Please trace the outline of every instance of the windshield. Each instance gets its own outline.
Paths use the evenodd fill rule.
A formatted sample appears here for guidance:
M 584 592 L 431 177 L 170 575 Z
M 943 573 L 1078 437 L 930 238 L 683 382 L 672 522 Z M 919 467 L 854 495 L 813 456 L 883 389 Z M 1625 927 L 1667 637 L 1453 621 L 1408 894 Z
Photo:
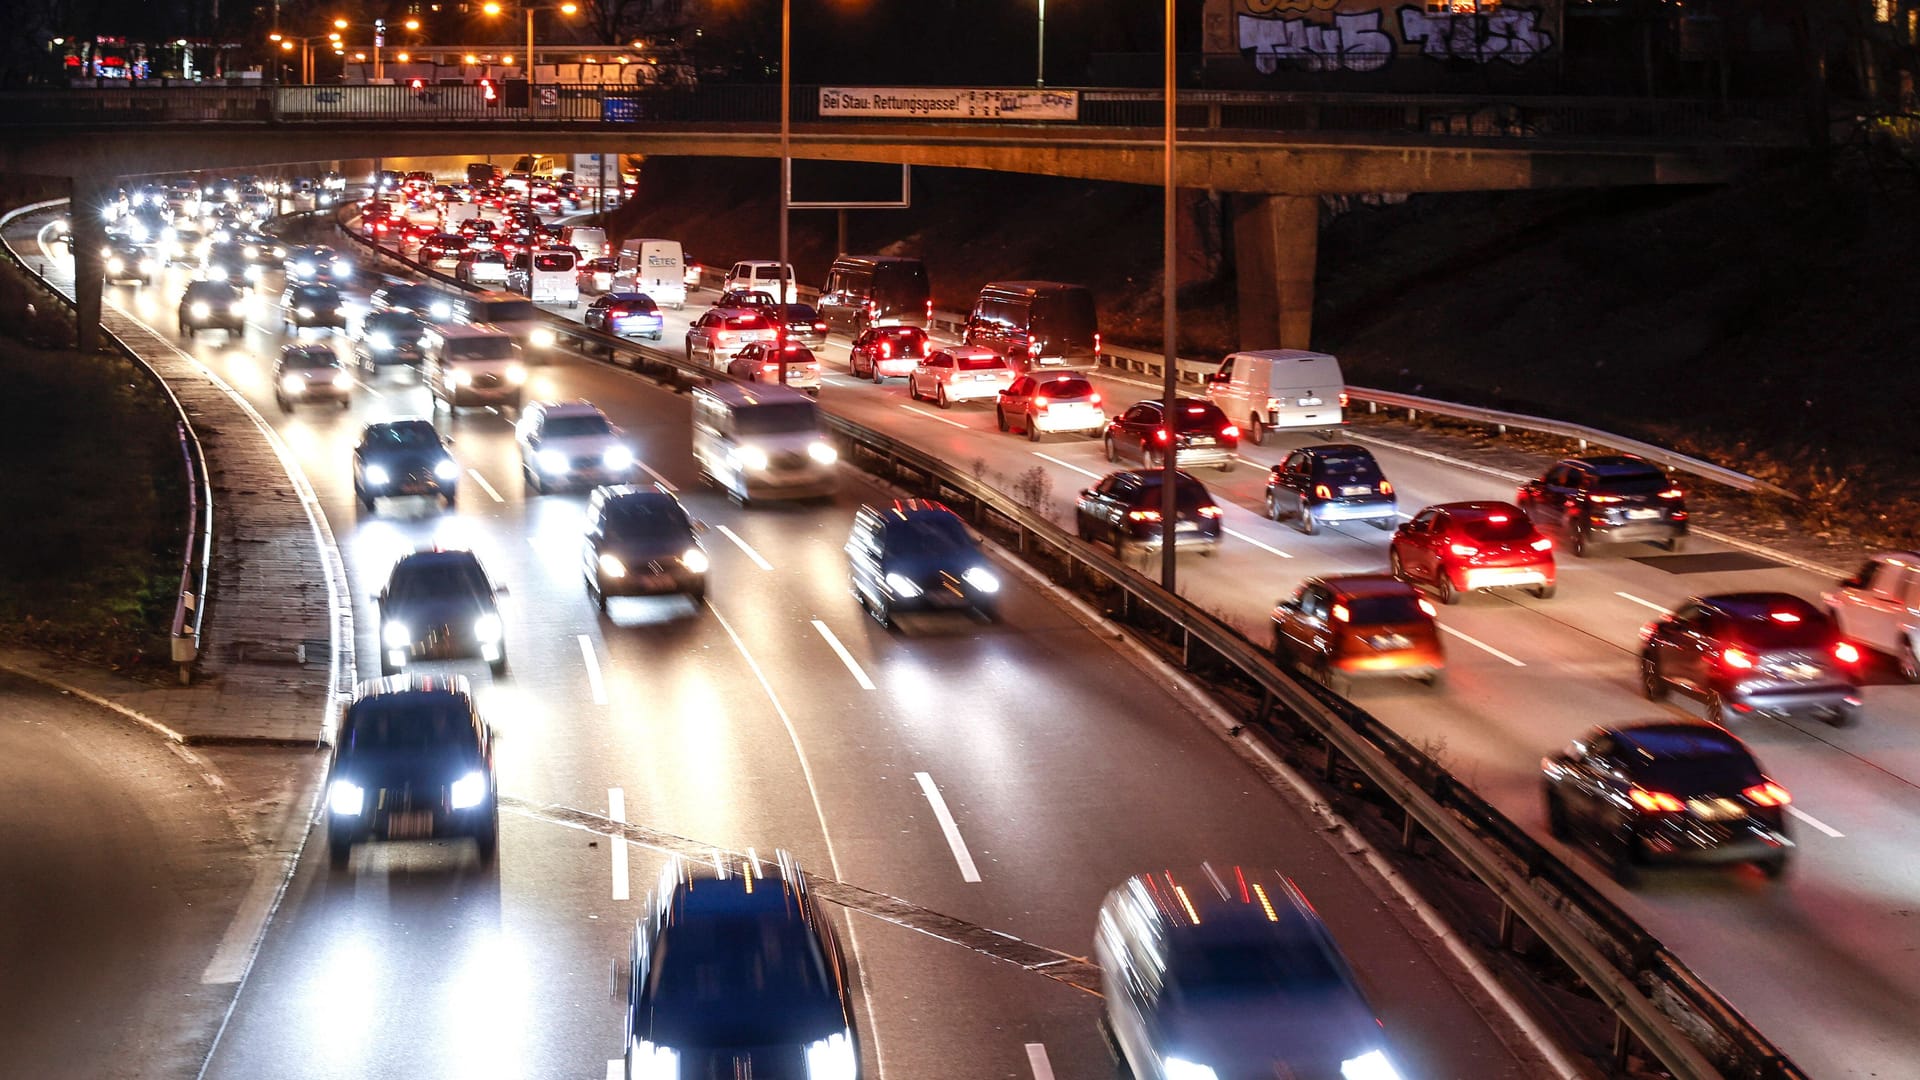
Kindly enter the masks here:
M 885 545 L 888 556 L 913 557 L 935 555 L 955 551 L 972 551 L 975 546 L 960 519 L 950 514 L 920 514 L 907 518 L 890 520 L 885 529 Z
M 768 326 L 768 321 L 761 316 L 753 314 L 744 314 L 727 319 L 726 324 L 728 329 L 762 329 Z
M 1091 346 L 1097 327 L 1093 299 L 1090 293 L 1082 289 L 1073 289 L 1039 299 L 1033 304 L 1030 327 L 1035 336 L 1045 338 L 1051 343 L 1073 343 Z
M 576 260 L 572 254 L 562 253 L 543 253 L 535 257 L 534 264 L 534 270 L 544 272 L 557 272 L 570 271 L 574 269 Z
M 446 342 L 446 356 L 451 361 L 490 361 L 515 359 L 516 353 L 515 343 L 511 337 L 490 335 Z
M 440 559 L 424 563 L 403 563 L 396 568 L 388 587 L 388 604 L 394 606 L 458 597 L 491 598 L 491 588 L 477 563 L 472 561 Z
M 1090 396 L 1094 391 L 1087 379 L 1056 379 L 1037 385 L 1035 393 L 1055 399 L 1074 398 Z
M 423 421 L 398 424 L 391 424 L 370 428 L 366 434 L 365 445 L 371 450 L 432 448 L 439 446 L 439 436 L 431 425 Z
M 1317 944 L 1305 941 L 1273 941 L 1219 940 L 1176 945 L 1169 958 L 1169 979 L 1173 993 L 1188 998 L 1280 993 L 1316 996 L 1341 987 L 1342 975 Z
M 417 335 L 424 330 L 423 324 L 412 314 L 401 312 L 380 312 L 367 315 L 364 325 L 368 333 L 380 332 L 395 335 Z
M 1198 480 L 1182 476 L 1176 482 L 1176 508 L 1183 510 L 1196 510 L 1202 506 L 1211 505 L 1213 501 L 1203 485 Z M 1160 507 L 1163 476 L 1157 472 L 1137 474 L 1141 483 L 1134 505 Z
M 1671 486 L 1664 473 L 1650 469 L 1600 475 L 1591 489 L 1597 492 L 1624 495 L 1655 495 Z
M 640 498 L 626 498 L 609 503 L 606 510 L 606 529 L 609 534 L 630 537 L 653 537 L 690 536 L 691 527 L 683 509 L 666 499 Z
M 1376 484 L 1381 474 L 1376 463 L 1369 457 L 1355 457 L 1318 458 L 1316 462 L 1316 477 L 1332 484 Z
M 339 366 L 338 358 L 329 350 L 323 348 L 305 348 L 285 351 L 282 355 L 282 365 L 291 368 L 323 368 Z
M 322 287 L 303 287 L 296 290 L 295 295 L 297 301 L 304 304 L 315 304 L 330 305 L 338 302 L 338 293 L 331 289 Z
M 613 302 L 610 306 L 616 311 L 622 314 L 647 313 L 655 312 L 657 308 L 653 300 L 649 297 L 642 295 L 633 297 L 623 297 Z
M 1181 402 L 1177 408 L 1178 429 L 1183 432 L 1205 431 L 1210 432 L 1216 431 L 1226 426 L 1228 422 L 1224 413 L 1217 407 L 1210 403 L 1198 402 Z
M 543 437 L 565 437 L 599 435 L 610 433 L 611 428 L 604 416 L 597 414 L 580 414 L 548 417 L 543 430 Z
M 404 693 L 393 697 L 374 697 L 355 703 L 349 710 L 344 726 L 343 752 L 437 752 L 477 761 L 479 754 L 471 713 L 462 701 Z
M 1626 754 L 1634 780 L 1644 787 L 1678 796 L 1713 794 L 1732 795 L 1761 781 L 1761 775 L 1746 754 L 1709 751 L 1658 756 L 1651 759 L 1629 747 Z
M 814 405 L 810 402 L 793 402 L 789 403 L 762 404 L 734 411 L 734 429 L 740 435 L 747 436 L 801 433 L 810 433 L 817 430 L 817 420 Z

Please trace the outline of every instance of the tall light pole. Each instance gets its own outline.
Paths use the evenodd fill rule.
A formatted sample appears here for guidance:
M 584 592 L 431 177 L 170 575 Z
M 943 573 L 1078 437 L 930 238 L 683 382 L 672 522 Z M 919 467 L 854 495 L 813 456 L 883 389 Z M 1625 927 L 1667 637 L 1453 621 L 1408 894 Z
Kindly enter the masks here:
M 781 289 L 780 303 L 789 302 L 788 292 L 793 287 L 789 277 L 789 206 L 791 169 L 790 146 L 790 70 L 791 0 L 782 0 L 781 59 L 780 151 L 781 159 L 778 256 L 780 269 Z
M 1177 364 L 1176 173 L 1175 154 L 1177 110 L 1175 34 L 1175 0 L 1165 0 L 1164 27 L 1163 235 L 1163 385 L 1164 415 L 1169 437 L 1163 463 L 1161 520 L 1162 536 L 1162 586 L 1170 593 L 1176 592 L 1176 545 L 1174 541 L 1177 510 Z
M 1037 62 L 1036 67 L 1036 88 L 1044 88 L 1044 60 L 1045 18 L 1046 0 L 1038 0 Z

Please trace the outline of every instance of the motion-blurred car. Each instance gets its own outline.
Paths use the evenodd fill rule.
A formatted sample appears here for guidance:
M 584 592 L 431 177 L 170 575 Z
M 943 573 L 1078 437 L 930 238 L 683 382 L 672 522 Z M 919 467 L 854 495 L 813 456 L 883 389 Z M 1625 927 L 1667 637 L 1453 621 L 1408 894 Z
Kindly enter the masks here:
M 1107 418 L 1101 406 L 1102 397 L 1084 376 L 1066 372 L 1054 372 L 1038 375 L 1021 375 L 999 393 L 996 408 L 996 421 L 1000 431 L 1016 430 L 1025 433 L 1031 442 L 1039 442 L 1044 434 L 1066 432 L 1096 436 L 1106 428 Z
M 503 623 L 495 600 L 507 590 L 495 587 L 472 551 L 435 549 L 412 552 L 396 562 L 378 598 L 382 675 L 391 674 L 408 665 L 423 661 L 474 658 L 486 661 L 495 676 L 503 675 L 507 668 Z
M 871 378 L 877 385 L 890 377 L 907 377 L 932 349 L 926 330 L 917 327 L 889 325 L 865 328 L 853 339 L 849 354 L 849 373 L 856 378 Z
M 439 497 L 449 508 L 457 503 L 461 467 L 448 451 L 446 442 L 428 420 L 415 418 L 369 424 L 365 427 L 353 457 L 353 483 L 355 499 L 368 514 L 374 512 L 380 497 L 416 496 Z
M 1297 666 L 1331 687 L 1340 679 L 1381 675 L 1408 676 L 1438 686 L 1446 663 L 1432 605 L 1410 584 L 1380 573 L 1307 579 L 1290 598 L 1279 601 L 1272 612 L 1272 652 L 1277 661 Z
M 188 283 L 178 306 L 178 324 L 181 332 L 191 339 L 201 331 L 211 329 L 224 329 L 232 339 L 244 332 L 247 309 L 247 298 L 240 289 L 223 281 L 208 280 Z
M 1858 720 L 1863 700 L 1858 687 L 1861 653 L 1857 646 L 1843 638 L 1826 613 L 1788 593 L 1756 592 L 1696 596 L 1642 629 L 1641 662 L 1643 690 L 1651 700 L 1663 700 L 1673 688 L 1703 699 L 1709 721 L 1725 724 L 1742 715 L 1819 717 L 1839 727 Z
M 294 404 L 316 402 L 336 403 L 343 409 L 349 407 L 353 379 L 329 344 L 310 343 L 306 344 L 295 343 L 283 346 L 275 362 L 272 376 L 276 403 L 282 412 L 291 412 Z
M 780 342 L 753 342 L 744 347 L 727 366 L 728 375 L 743 381 L 786 385 L 815 396 L 821 392 L 820 364 L 814 353 L 804 345 L 794 341 Z
M 355 842 L 472 837 L 482 864 L 492 863 L 498 846 L 497 787 L 494 774 L 491 730 L 476 708 L 467 681 L 461 677 L 397 676 L 359 684 L 337 731 L 327 786 L 327 841 L 330 866 L 337 871 L 347 868 Z
M 757 341 L 771 342 L 777 339 L 778 331 L 774 323 L 762 312 L 746 308 L 716 306 L 701 315 L 690 327 L 686 336 L 685 352 L 690 361 L 700 361 L 711 367 L 719 368 L 748 344 Z
M 1312 536 L 1322 523 L 1365 521 L 1382 530 L 1393 530 L 1398 517 L 1394 489 L 1367 448 L 1354 444 L 1320 444 L 1293 450 L 1282 463 L 1272 467 L 1266 486 L 1265 507 L 1268 517 L 1276 521 L 1293 518 L 1302 532 Z
M 416 259 L 425 266 L 436 269 L 450 269 L 458 265 L 461 255 L 469 249 L 468 239 L 455 234 L 438 233 L 421 245 Z
M 659 342 L 664 333 L 664 317 L 651 297 L 645 293 L 620 292 L 601 295 L 590 304 L 584 314 L 583 323 L 589 328 L 625 337 L 646 337 Z
M 1075 508 L 1077 534 L 1084 540 L 1110 543 L 1117 557 L 1128 558 L 1136 549 L 1159 550 L 1165 543 L 1163 515 L 1163 473 L 1156 471 L 1123 471 L 1110 474 L 1079 494 Z M 1176 518 L 1173 537 L 1177 550 L 1198 550 L 1204 557 L 1215 554 L 1223 537 L 1223 513 L 1201 482 L 1182 471 L 1176 474 Z
M 771 293 L 761 290 L 736 288 L 722 291 L 715 303 L 714 307 L 729 307 L 750 309 L 760 312 L 776 325 L 780 325 L 779 308 Z
M 441 323 L 453 318 L 452 297 L 431 285 L 422 283 L 398 283 L 385 286 L 372 292 L 370 303 L 372 311 L 392 311 L 411 312 L 426 322 Z
M 1215 404 L 1200 399 L 1176 398 L 1175 405 L 1176 421 L 1171 431 L 1164 418 L 1164 402 L 1157 400 L 1138 401 L 1109 422 L 1102 443 L 1109 462 L 1138 461 L 1150 467 L 1159 467 L 1170 443 L 1174 447 L 1177 467 L 1210 466 L 1225 472 L 1234 468 L 1240 431 Z
M 864 505 L 858 509 L 845 550 L 849 558 L 851 588 L 862 606 L 884 626 L 892 626 L 895 613 L 906 610 L 968 610 L 991 622 L 997 615 L 1000 580 L 962 519 L 942 503 L 909 498 L 884 507 Z
M 1742 741 L 1718 725 L 1693 721 L 1658 721 L 1595 729 L 1542 761 L 1548 830 L 1557 839 L 1584 843 L 1602 855 L 1613 877 L 1622 884 L 1634 884 L 1644 866 L 1660 863 L 1755 863 L 1769 879 L 1784 874 L 1794 847 L 1784 817 L 1792 795 L 1766 775 Z
M 360 369 L 367 374 L 377 374 L 380 368 L 392 366 L 419 366 L 423 357 L 422 342 L 427 326 L 415 313 L 400 311 L 376 311 L 368 314 L 360 324 L 354 345 L 355 356 Z
M 579 290 L 584 293 L 605 293 L 612 289 L 614 279 L 618 272 L 618 259 L 614 257 L 599 257 L 580 263 L 577 268 L 576 277 Z
M 596 488 L 589 498 L 582 562 L 588 591 L 601 612 L 607 612 L 609 597 L 681 594 L 690 599 L 698 610 L 704 602 L 710 561 L 696 534 L 702 526 L 690 519 L 676 497 L 662 486 L 646 487 L 621 485 Z
M 940 347 L 920 360 L 908 376 L 908 395 L 914 400 L 932 400 L 942 409 L 950 409 L 955 402 L 994 399 L 1013 382 L 1014 373 L 1005 357 L 983 348 L 967 346 Z
M 1920 589 L 1920 553 L 1908 551 L 1883 553 L 1871 557 L 1853 577 L 1843 580 L 1821 597 L 1837 628 L 1853 643 L 1870 648 L 1894 660 L 1906 682 L 1920 682 Z
M 860 1080 L 860 1052 L 854 998 L 841 945 L 828 918 L 811 895 L 806 878 L 783 851 L 771 866 L 749 858 L 738 865 L 672 860 L 636 923 L 628 962 L 624 1074 L 636 1080 L 720 1077 L 786 1078 L 790 1080 Z
M 509 275 L 507 257 L 499 251 L 469 249 L 460 253 L 453 269 L 454 279 L 476 285 L 503 286 L 508 282 Z
M 112 241 L 103 247 L 101 254 L 103 280 L 109 283 L 133 282 L 141 284 L 152 284 L 158 276 L 162 265 L 160 260 L 143 249 L 121 241 Z
M 1663 471 L 1646 460 L 1630 455 L 1566 458 L 1518 490 L 1516 500 L 1538 524 L 1563 531 L 1575 557 L 1585 557 L 1594 541 L 1650 541 L 1663 543 L 1668 551 L 1681 551 L 1690 526 L 1684 490 Z
M 1218 868 L 1203 863 L 1197 872 L 1138 874 L 1108 894 L 1098 911 L 1093 954 L 1101 974 L 1105 1025 L 1122 1060 L 1122 1073 L 1145 1080 L 1400 1080 L 1376 1015 L 1332 935 L 1296 884 L 1277 871 L 1248 867 Z
M 312 327 L 345 328 L 347 323 L 343 297 L 336 286 L 325 284 L 293 284 L 283 292 L 280 304 L 286 333 L 294 337 L 302 330 Z
M 353 273 L 352 261 L 344 255 L 327 246 L 321 245 L 293 251 L 286 259 L 286 271 L 290 281 L 297 281 L 336 284 L 352 279 Z
M 207 250 L 204 265 L 204 279 L 220 281 L 243 288 L 259 282 L 263 275 L 263 266 L 246 256 L 246 247 L 236 241 L 211 244 Z
M 633 474 L 636 459 L 622 432 L 594 405 L 584 400 L 565 402 L 537 402 L 526 405 L 514 430 L 527 490 L 541 494 L 573 487 L 626 483 Z
M 785 340 L 795 341 L 812 349 L 822 348 L 826 344 L 828 327 L 814 307 L 803 303 L 776 305 L 774 313 L 781 325 Z
M 1501 587 L 1523 587 L 1542 600 L 1555 595 L 1556 573 L 1552 541 L 1539 533 L 1523 510 L 1505 502 L 1458 502 L 1426 507 L 1396 531 L 1390 545 L 1391 573 L 1402 580 L 1431 587 L 1443 605 L 1455 603 L 1461 593 Z

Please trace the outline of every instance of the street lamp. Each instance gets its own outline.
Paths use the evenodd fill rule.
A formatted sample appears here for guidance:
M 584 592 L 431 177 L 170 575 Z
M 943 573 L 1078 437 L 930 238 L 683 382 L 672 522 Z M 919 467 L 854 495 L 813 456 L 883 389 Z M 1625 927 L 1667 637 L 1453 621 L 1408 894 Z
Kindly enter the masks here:
M 283 53 L 291 53 L 295 48 L 297 43 L 301 51 L 301 65 L 302 83 L 310 85 L 313 81 L 313 46 L 315 42 L 326 41 L 336 46 L 336 53 L 341 51 L 341 34 L 337 31 L 322 35 L 290 35 L 275 31 L 269 34 L 269 41 L 278 42 Z M 346 20 L 335 20 L 335 26 L 344 26 Z
M 529 118 L 534 115 L 536 103 L 535 77 L 537 69 L 534 34 L 534 15 L 536 11 L 549 10 L 568 16 L 576 14 L 580 8 L 571 0 L 559 3 L 543 4 L 521 3 L 526 17 L 526 40 L 525 69 L 527 86 L 527 106 Z M 537 154 L 529 152 L 529 158 L 525 191 L 527 214 L 532 221 L 529 232 L 528 259 L 532 259 L 532 251 L 537 238 L 539 223 L 533 213 L 532 198 L 533 167 L 537 160 Z M 504 9 L 499 0 L 487 0 L 482 9 L 487 15 L 498 16 Z M 511 64 L 510 56 L 503 63 Z
M 1044 88 L 1044 62 L 1045 18 L 1046 0 L 1038 0 L 1037 64 L 1036 69 L 1036 88 Z
M 1163 414 L 1168 427 L 1168 448 L 1163 457 L 1161 522 L 1162 530 L 1162 586 L 1170 593 L 1175 592 L 1177 548 L 1173 538 L 1177 517 L 1177 447 L 1176 424 L 1177 382 L 1176 171 L 1175 152 L 1177 109 L 1176 76 L 1175 0 L 1164 0 L 1163 245 Z

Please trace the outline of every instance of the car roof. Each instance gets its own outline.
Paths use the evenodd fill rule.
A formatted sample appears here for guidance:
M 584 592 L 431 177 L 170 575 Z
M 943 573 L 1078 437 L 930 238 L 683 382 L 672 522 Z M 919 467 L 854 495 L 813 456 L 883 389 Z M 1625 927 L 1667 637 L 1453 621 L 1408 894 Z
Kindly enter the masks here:
M 990 349 L 981 346 L 963 345 L 951 345 L 943 347 L 937 351 L 944 352 L 957 359 L 975 359 L 988 358 L 1004 362 L 1004 357 Z
M 1413 585 L 1387 574 L 1326 575 L 1318 580 L 1338 595 L 1352 597 L 1399 596 L 1418 596 L 1418 591 Z
M 1157 468 L 1134 470 L 1121 470 L 1109 475 L 1115 477 L 1131 477 L 1144 486 L 1159 486 L 1163 483 L 1164 470 Z M 1202 491 L 1206 491 L 1204 483 L 1184 470 L 1176 469 L 1176 484 L 1183 486 L 1189 484 L 1199 487 Z
M 1809 602 L 1793 594 L 1782 592 L 1745 592 L 1708 595 L 1694 598 L 1701 604 L 1736 619 L 1764 621 L 1776 612 L 1790 612 L 1804 619 L 1823 617 L 1821 612 Z
M 394 563 L 393 572 L 397 573 L 403 568 L 410 570 L 446 565 L 479 566 L 477 556 L 469 549 L 424 549 L 403 555 Z
M 567 401 L 553 401 L 538 403 L 538 407 L 549 417 L 588 416 L 605 416 L 601 409 L 583 398 Z
M 609 292 L 601 298 L 608 302 L 624 302 L 647 301 L 651 303 L 652 299 L 648 294 L 640 292 Z
M 412 693 L 418 694 L 459 695 L 471 699 L 471 687 L 468 679 L 461 675 L 407 673 L 356 682 L 352 700 L 356 702 L 365 698 Z
M 1178 953 L 1180 941 L 1263 940 L 1278 943 L 1309 945 L 1339 955 L 1317 912 L 1292 880 L 1276 870 L 1238 866 L 1216 867 L 1203 862 L 1197 870 L 1178 872 L 1168 870 L 1131 877 L 1117 890 L 1133 897 L 1146 912 L 1156 916 L 1172 952 Z
M 729 319 L 743 317 L 750 317 L 762 319 L 766 317 L 765 313 L 757 309 L 748 307 L 716 305 L 712 310 L 720 313 Z
M 885 520 L 911 521 L 916 519 L 943 518 L 949 517 L 965 522 L 952 509 L 937 500 L 919 499 L 896 500 L 884 508 L 869 505 L 865 507 Z
M 1462 501 L 1434 505 L 1427 508 L 1444 512 L 1453 518 L 1461 520 L 1484 520 L 1497 515 L 1503 515 L 1509 518 L 1526 519 L 1525 512 L 1512 504 L 1500 501 Z
M 1563 464 L 1582 466 L 1602 476 L 1640 474 L 1648 471 L 1661 472 L 1659 466 L 1643 458 L 1632 455 L 1598 455 L 1564 459 Z
M 1720 726 L 1702 721 L 1657 721 L 1646 723 L 1601 729 L 1623 747 L 1638 753 L 1648 760 L 1727 755 L 1735 755 L 1750 758 L 1751 754 L 1739 738 Z
M 1346 443 L 1331 443 L 1329 444 L 1318 444 L 1301 447 L 1299 451 L 1320 459 L 1329 460 L 1345 458 L 1363 458 L 1373 461 L 1373 456 L 1368 448 L 1358 444 Z

